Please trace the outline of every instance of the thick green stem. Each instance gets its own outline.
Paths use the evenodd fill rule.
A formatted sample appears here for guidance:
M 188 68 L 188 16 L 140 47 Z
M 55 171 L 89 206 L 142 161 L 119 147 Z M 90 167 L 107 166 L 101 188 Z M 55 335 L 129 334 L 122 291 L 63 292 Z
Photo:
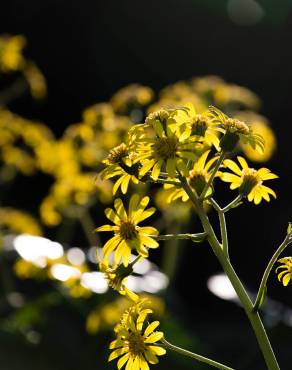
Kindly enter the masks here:
M 258 311 L 260 307 L 262 300 L 263 295 L 265 294 L 265 290 L 267 282 L 268 279 L 271 271 L 272 270 L 275 263 L 280 255 L 284 250 L 292 241 L 289 235 L 288 234 L 282 243 L 278 248 L 272 257 L 267 266 L 265 271 L 264 272 L 258 292 L 257 297 L 254 304 L 254 311 Z
M 218 369 L 225 370 L 233 370 L 233 369 L 220 363 L 205 357 L 189 351 L 176 346 L 163 339 L 162 342 L 166 348 L 181 354 L 188 357 L 195 359 L 199 361 L 207 364 Z
M 211 175 L 200 196 L 200 200 L 203 200 L 210 186 L 212 186 L 212 183 L 217 172 L 225 157 L 225 153 L 226 152 L 222 151 L 219 157 L 213 170 L 212 171 Z
M 224 271 L 228 277 L 240 300 L 254 330 L 258 343 L 264 357 L 267 366 L 269 370 L 278 370 L 280 369 L 265 330 L 258 313 L 253 311 L 253 305 L 251 300 L 240 280 L 233 268 L 229 260 L 224 253 L 212 227 L 201 202 L 192 190 L 184 177 L 180 176 L 180 180 L 184 189 L 187 193 L 195 208 L 205 231 L 208 235 L 207 239 L 219 261 Z

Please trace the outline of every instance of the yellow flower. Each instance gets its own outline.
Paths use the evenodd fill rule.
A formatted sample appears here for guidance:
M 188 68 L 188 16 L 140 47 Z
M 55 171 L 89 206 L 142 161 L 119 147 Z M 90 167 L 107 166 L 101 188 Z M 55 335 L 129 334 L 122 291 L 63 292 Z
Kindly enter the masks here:
M 188 181 L 192 188 L 196 190 L 197 194 L 199 195 L 201 194 L 211 175 L 212 171 L 212 166 L 218 158 L 214 157 L 207 161 L 208 156 L 211 150 L 208 150 L 194 163 L 193 168 L 189 171 Z M 183 203 L 184 202 L 188 201 L 189 197 L 183 189 L 170 184 L 165 184 L 164 187 L 166 189 L 171 189 L 168 194 L 167 200 L 168 204 L 177 199 L 182 198 Z M 206 196 L 211 195 L 213 189 L 209 189 Z M 220 176 L 220 172 L 216 172 L 216 176 Z
M 137 138 L 135 151 L 137 155 L 137 159 L 141 162 L 140 176 L 144 176 L 147 172 L 151 170 L 151 175 L 154 180 L 157 180 L 164 165 L 167 172 L 170 177 L 175 177 L 177 170 L 183 174 L 187 174 L 185 161 L 189 160 L 195 160 L 196 156 L 194 152 L 196 145 L 190 138 L 191 132 L 191 128 L 189 124 L 180 122 L 179 115 L 179 109 L 175 110 L 168 110 L 162 109 L 162 110 L 152 113 L 147 117 L 145 125 L 141 136 Z M 149 135 L 147 129 L 154 129 L 154 135 Z M 139 130 L 136 130 L 136 134 L 139 134 Z
M 113 351 L 109 357 L 109 361 L 119 358 L 117 365 L 119 370 L 126 364 L 126 370 L 149 370 L 149 366 L 148 363 L 153 364 L 157 364 L 158 360 L 157 356 L 165 355 L 166 350 L 158 345 L 157 344 L 163 337 L 163 333 L 155 330 L 159 325 L 159 321 L 155 321 L 148 324 L 145 323 L 148 313 L 152 310 L 143 309 L 138 311 L 136 309 L 132 310 L 130 309 L 126 316 L 122 318 L 121 324 L 118 324 L 115 330 L 118 338 L 111 342 L 110 347 Z
M 102 162 L 107 166 L 100 174 L 101 178 L 108 179 L 119 176 L 113 187 L 113 194 L 115 194 L 120 187 L 123 194 L 126 194 L 130 182 L 131 180 L 134 184 L 138 184 L 140 182 L 136 176 L 138 176 L 138 169 L 137 165 L 133 164 L 134 162 L 126 144 L 122 143 L 122 144 L 112 149 L 109 154 L 107 158 Z
M 25 60 L 22 54 L 24 48 L 26 43 L 26 39 L 20 35 L 14 36 L 0 36 L 0 69 L 4 72 L 17 71 L 22 69 L 25 63 Z
M 238 143 L 246 144 L 250 145 L 253 149 L 257 150 L 261 153 L 265 152 L 264 151 L 264 141 L 261 135 L 254 133 L 252 127 L 244 122 L 239 120 L 235 118 L 231 118 L 226 115 L 221 111 L 215 107 L 211 106 L 209 109 L 213 122 L 217 124 L 219 129 L 224 135 L 220 141 L 220 147 L 225 151 L 229 152 L 233 151 Z
M 116 234 L 104 245 L 103 250 L 104 258 L 107 259 L 110 253 L 115 252 L 114 261 L 117 265 L 122 259 L 124 266 L 128 266 L 129 261 L 132 250 L 136 250 L 138 254 L 144 257 L 148 257 L 148 248 L 156 248 L 160 245 L 150 236 L 158 235 L 158 231 L 154 228 L 149 226 L 143 227 L 138 226 L 139 223 L 149 217 L 155 212 L 155 208 L 152 207 L 145 210 L 145 209 L 149 202 L 149 197 L 143 197 L 141 200 L 138 194 L 134 194 L 130 200 L 128 211 L 127 214 L 121 199 L 116 199 L 114 203 L 115 210 L 108 208 L 105 211 L 106 217 L 116 225 L 105 225 L 96 229 L 96 231 L 112 231 Z
M 195 140 L 205 143 L 210 147 L 210 146 L 214 145 L 219 152 L 219 140 L 218 135 L 220 131 L 217 126 L 217 125 L 210 117 L 209 112 L 205 112 L 201 114 L 197 114 L 192 104 L 189 103 L 184 106 L 188 111 L 188 115 L 190 118 L 190 122 L 192 130 L 192 134 Z
M 263 181 L 278 178 L 278 176 L 270 172 L 270 170 L 266 168 L 262 168 L 258 170 L 253 169 L 248 167 L 246 160 L 242 157 L 238 156 L 237 158 L 241 166 L 241 168 L 233 161 L 227 158 L 224 162 L 224 166 L 234 172 L 234 174 L 226 172 L 220 174 L 220 176 L 223 181 L 232 183 L 229 188 L 233 190 L 239 187 L 239 192 L 242 196 L 246 196 L 251 203 L 253 200 L 256 205 L 260 203 L 262 199 L 264 199 L 269 202 L 271 194 L 276 199 L 276 193 L 270 188 L 264 185 L 263 186 Z
M 42 231 L 41 227 L 36 219 L 35 219 L 30 215 L 22 211 L 17 210 L 12 208 L 5 207 L 0 209 L 0 228 L 17 234 L 26 233 L 33 235 L 42 235 Z
M 122 295 L 124 295 L 128 298 L 133 301 L 138 301 L 138 296 L 133 292 L 126 287 L 125 284 L 128 277 L 133 271 L 132 265 L 130 264 L 126 267 L 114 263 L 110 265 L 109 261 L 104 258 L 103 261 L 97 253 L 97 257 L 99 261 L 99 267 L 100 271 L 104 274 L 109 286 L 113 289 L 117 291 Z
M 276 272 L 280 269 L 284 269 L 278 275 L 278 280 L 281 281 L 284 286 L 287 286 L 289 283 L 291 279 L 292 275 L 292 257 L 285 257 L 280 259 L 276 262 L 282 263 L 283 265 L 278 266 L 276 270 Z

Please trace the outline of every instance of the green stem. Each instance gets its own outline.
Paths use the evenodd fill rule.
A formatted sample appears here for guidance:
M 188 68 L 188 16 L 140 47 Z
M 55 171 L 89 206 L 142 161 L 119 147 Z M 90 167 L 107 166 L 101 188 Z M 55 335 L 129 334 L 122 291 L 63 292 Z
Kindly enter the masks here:
M 184 234 L 173 234 L 159 235 L 157 236 L 151 235 L 151 238 L 158 240 L 166 240 L 189 239 L 195 242 L 199 242 L 204 241 L 207 235 L 206 232 L 202 232 L 204 233 L 188 234 L 190 233 Z
M 215 200 L 213 198 L 209 200 L 217 212 L 219 217 L 220 228 L 222 243 L 223 252 L 224 252 L 227 258 L 229 258 L 228 244 L 228 240 L 226 222 L 224 213 L 222 210 Z
M 203 200 L 209 188 L 212 184 L 214 178 L 217 172 L 225 157 L 225 153 L 226 152 L 222 151 L 218 159 L 209 179 L 202 192 L 200 196 L 200 200 Z
M 237 206 L 238 204 L 242 199 L 242 195 L 238 195 L 236 198 L 225 207 L 222 209 L 220 210 L 224 213 L 225 213 L 231 209 Z
M 280 255 L 284 250 L 292 241 L 289 235 L 287 235 L 282 243 L 278 248 L 272 257 L 267 266 L 264 272 L 258 292 L 254 305 L 254 311 L 258 311 L 260 307 L 263 295 L 265 292 L 266 285 L 271 271 L 272 270 L 275 263 Z
M 166 348 L 188 357 L 195 359 L 201 362 L 205 363 L 218 369 L 225 370 L 233 370 L 233 369 L 220 363 L 203 356 L 197 354 L 181 348 L 170 343 L 164 339 L 162 339 L 162 342 Z
M 265 330 L 258 313 L 254 311 L 252 302 L 250 298 L 233 268 L 229 260 L 224 253 L 212 227 L 201 202 L 192 190 L 184 177 L 180 176 L 180 180 L 184 189 L 189 196 L 190 199 L 194 205 L 203 227 L 205 231 L 208 235 L 207 239 L 219 261 L 224 271 L 228 277 L 240 300 L 251 324 L 257 339 L 260 348 L 265 360 L 267 366 L 269 370 L 278 370 L 280 369 Z
M 177 181 L 167 180 L 159 178 L 156 180 L 155 180 L 151 178 L 152 179 L 146 180 L 153 183 L 164 184 L 169 184 L 177 186 L 180 186 L 180 183 Z

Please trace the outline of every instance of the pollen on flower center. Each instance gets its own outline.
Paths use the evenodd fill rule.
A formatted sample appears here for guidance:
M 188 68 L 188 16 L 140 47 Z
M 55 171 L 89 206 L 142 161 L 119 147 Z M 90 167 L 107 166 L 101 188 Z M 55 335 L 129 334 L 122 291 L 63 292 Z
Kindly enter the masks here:
M 146 346 L 144 342 L 144 338 L 139 332 L 135 333 L 134 332 L 130 333 L 126 341 L 126 345 L 127 344 L 129 348 L 129 352 L 134 355 L 138 355 L 142 353 L 146 350 Z
M 204 136 L 206 131 L 208 127 L 208 118 L 203 116 L 199 114 L 197 114 L 192 123 L 192 131 L 194 135 L 203 136 Z
M 118 164 L 122 162 L 122 159 L 128 155 L 128 150 L 125 144 L 123 142 L 122 144 L 112 149 L 109 154 L 107 160 L 108 158 L 109 163 L 114 164 Z
M 138 233 L 136 229 L 136 225 L 133 222 L 129 221 L 122 221 L 120 225 L 119 232 L 120 235 L 122 239 L 127 240 L 131 240 L 135 238 Z
M 175 156 L 177 150 L 178 142 L 177 138 L 173 136 L 174 137 L 169 137 L 159 138 L 155 144 L 154 145 L 154 150 L 157 156 L 166 160 Z
M 149 116 L 147 117 L 145 122 L 148 123 L 150 123 L 155 120 L 158 120 L 163 123 L 164 122 L 166 121 L 169 116 L 169 115 L 168 111 L 164 109 L 161 109 L 159 110 L 149 114 Z
M 243 122 L 237 119 L 229 118 L 225 121 L 225 123 L 226 129 L 229 131 L 233 133 L 237 133 L 245 135 L 248 135 L 250 132 L 250 130 L 248 126 Z

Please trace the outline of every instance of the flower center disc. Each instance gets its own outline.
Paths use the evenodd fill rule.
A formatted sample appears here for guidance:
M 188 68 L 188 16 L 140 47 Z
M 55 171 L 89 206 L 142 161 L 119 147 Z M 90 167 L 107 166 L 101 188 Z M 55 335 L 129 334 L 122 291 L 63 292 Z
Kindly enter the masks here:
M 134 238 L 137 234 L 136 226 L 130 221 L 122 221 L 120 225 L 120 228 L 119 233 L 122 238 L 126 240 L 130 240 Z
M 159 138 L 157 142 L 156 142 L 154 146 L 154 150 L 158 157 L 162 158 L 166 160 L 172 157 L 175 157 L 176 152 L 178 143 L 178 140 L 174 137 L 166 137 L 164 138 Z
M 144 352 L 146 348 L 144 341 L 144 339 L 141 334 L 137 333 L 130 333 L 128 340 L 129 352 L 135 355 L 136 355 L 140 354 Z

